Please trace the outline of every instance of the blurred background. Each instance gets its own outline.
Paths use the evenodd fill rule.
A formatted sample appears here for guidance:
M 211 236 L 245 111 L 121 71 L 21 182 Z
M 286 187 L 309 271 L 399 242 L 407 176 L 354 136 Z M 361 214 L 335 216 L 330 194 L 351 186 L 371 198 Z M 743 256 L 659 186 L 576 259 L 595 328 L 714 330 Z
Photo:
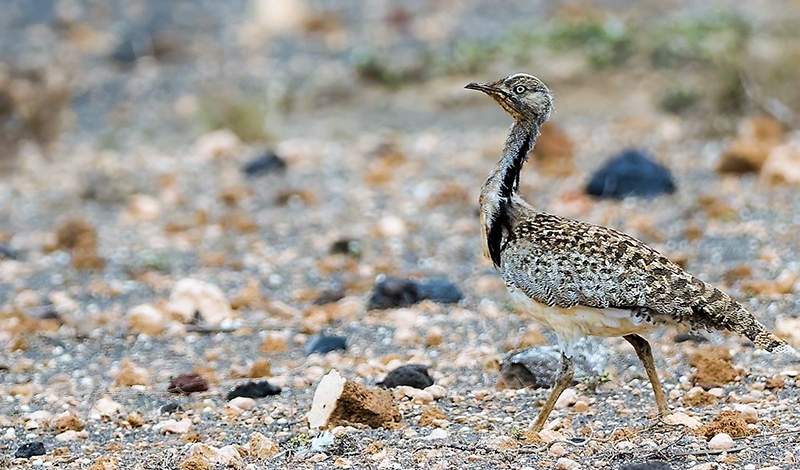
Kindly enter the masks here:
M 660 112 L 697 120 L 703 132 L 730 133 L 740 117 L 761 110 L 794 125 L 800 97 L 797 82 L 800 51 L 797 1 L 742 2 L 526 1 L 509 1 L 501 8 L 482 0 L 336 1 L 291 0 L 179 1 L 3 0 L 0 47 L 0 117 L 3 160 L 12 159 L 24 142 L 38 144 L 45 153 L 54 145 L 91 144 L 108 149 L 128 149 L 143 142 L 188 143 L 205 131 L 227 127 L 245 142 L 274 143 L 283 139 L 378 130 L 389 126 L 412 131 L 433 126 L 449 127 L 472 121 L 476 110 L 455 106 L 473 100 L 456 85 L 476 79 L 491 80 L 522 69 L 541 76 L 557 93 L 559 114 L 600 119 Z

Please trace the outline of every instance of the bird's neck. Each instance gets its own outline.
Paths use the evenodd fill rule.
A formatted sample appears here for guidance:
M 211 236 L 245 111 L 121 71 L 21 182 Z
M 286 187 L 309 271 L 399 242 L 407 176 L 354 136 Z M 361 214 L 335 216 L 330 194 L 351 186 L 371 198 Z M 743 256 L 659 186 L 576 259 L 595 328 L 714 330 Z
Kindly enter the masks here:
M 480 198 L 480 205 L 482 229 L 486 252 L 496 266 L 500 266 L 500 255 L 504 240 L 511 228 L 509 217 L 512 209 L 512 197 L 518 192 L 520 172 L 540 133 L 540 124 L 533 121 L 516 121 L 512 127 L 505 144 L 502 156 L 494 168 L 489 174 L 482 188 Z

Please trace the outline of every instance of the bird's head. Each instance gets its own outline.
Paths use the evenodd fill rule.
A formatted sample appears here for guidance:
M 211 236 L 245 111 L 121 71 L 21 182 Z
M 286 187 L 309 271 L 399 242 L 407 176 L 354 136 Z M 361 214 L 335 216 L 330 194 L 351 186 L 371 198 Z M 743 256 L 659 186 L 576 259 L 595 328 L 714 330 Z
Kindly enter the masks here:
M 469 83 L 465 88 L 484 92 L 493 98 L 518 121 L 531 120 L 542 124 L 549 118 L 553 108 L 553 94 L 542 81 L 531 75 L 523 73 L 517 73 L 491 83 Z

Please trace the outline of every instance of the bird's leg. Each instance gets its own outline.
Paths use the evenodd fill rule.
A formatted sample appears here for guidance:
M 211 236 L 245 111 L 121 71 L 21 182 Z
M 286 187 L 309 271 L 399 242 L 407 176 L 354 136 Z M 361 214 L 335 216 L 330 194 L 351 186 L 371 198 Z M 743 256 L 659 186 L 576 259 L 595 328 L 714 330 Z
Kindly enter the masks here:
M 644 367 L 653 389 L 660 417 L 668 414 L 670 410 L 668 406 L 666 397 L 661 386 L 657 373 L 651 347 L 647 340 L 641 336 L 633 334 L 623 336 L 634 348 L 637 355 Z
M 562 363 L 561 368 L 557 376 L 550 395 L 534 423 L 533 430 L 537 432 L 542 430 L 559 397 L 570 384 L 574 375 L 573 359 L 562 352 Z

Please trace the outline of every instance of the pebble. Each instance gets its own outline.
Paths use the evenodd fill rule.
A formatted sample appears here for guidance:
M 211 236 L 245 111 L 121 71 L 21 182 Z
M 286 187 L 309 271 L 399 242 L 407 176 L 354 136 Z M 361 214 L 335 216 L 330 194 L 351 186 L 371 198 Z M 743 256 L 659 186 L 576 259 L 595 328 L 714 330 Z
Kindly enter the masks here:
M 575 461 L 565 457 L 562 457 L 557 460 L 555 467 L 556 470 L 576 470 L 580 468 L 580 464 Z
M 205 159 L 209 159 L 233 155 L 237 152 L 241 143 L 239 137 L 231 131 L 226 129 L 220 129 L 205 134 L 198 139 L 195 145 L 195 151 L 197 155 Z
M 180 403 L 172 401 L 162 406 L 159 410 L 161 414 L 169 414 L 180 411 L 184 411 Z
M 342 350 L 347 350 L 347 338 L 343 336 L 337 336 L 320 334 L 322 335 L 316 335 L 311 338 L 307 344 L 305 350 L 306 355 L 317 354 L 326 354 L 333 351 Z
M 87 431 L 83 430 L 83 431 L 68 430 L 54 436 L 56 441 L 63 442 L 71 441 L 79 439 L 88 439 L 89 435 Z
M 733 448 L 735 444 L 731 436 L 725 433 L 721 433 L 714 436 L 708 443 L 708 447 L 710 450 L 719 451 L 729 450 Z
M 753 424 L 759 422 L 758 411 L 753 407 L 748 405 L 740 404 L 734 404 L 734 411 L 739 412 L 748 424 Z
M 287 165 L 285 160 L 269 150 L 267 150 L 249 161 L 242 167 L 242 172 L 251 177 L 265 175 L 274 172 L 283 172 L 286 168 Z
M 426 392 L 430 393 L 433 398 L 437 400 L 447 397 L 447 390 L 443 386 L 434 384 L 424 389 Z
M 36 441 L 38 442 L 31 442 L 23 444 L 15 451 L 14 456 L 16 458 L 25 458 L 27 459 L 36 456 L 44 455 L 46 454 L 44 443 Z
M 249 447 L 249 455 L 250 455 L 258 459 L 263 459 L 270 458 L 278 454 L 280 451 L 279 445 L 266 436 L 259 432 L 254 432 L 251 436 Z
M 390 371 L 382 382 L 378 382 L 377 385 L 384 388 L 392 388 L 400 386 L 407 386 L 419 389 L 425 389 L 433 384 L 434 380 L 429 375 L 427 366 L 419 364 L 408 364 Z
M 234 315 L 229 303 L 221 289 L 214 284 L 191 278 L 185 278 L 178 281 L 171 292 L 167 309 L 172 314 L 176 315 L 185 323 L 190 323 L 195 321 L 198 315 L 206 325 L 217 326 L 227 320 L 233 320 Z
M 396 399 L 401 399 L 405 397 L 411 398 L 412 400 L 417 401 L 423 403 L 430 403 L 434 401 L 434 398 L 432 394 L 424 390 L 420 390 L 420 389 L 409 386 L 400 386 L 395 388 L 394 395 Z
M 430 434 L 421 439 L 428 440 L 446 439 L 449 435 L 448 431 L 442 428 L 437 428 L 432 430 Z
M 101 397 L 95 404 L 89 413 L 89 419 L 101 420 L 104 417 L 111 417 L 123 411 L 122 405 L 107 397 Z
M 162 311 L 149 304 L 142 304 L 130 309 L 127 314 L 128 326 L 129 331 L 137 334 L 142 333 L 151 336 L 157 336 L 163 333 L 167 324 L 167 317 Z
M 5 440 L 16 440 L 16 437 L 17 439 L 15 428 L 11 427 L 7 429 L 3 435 L 2 439 Z
M 555 404 L 555 409 L 564 409 L 575 404 L 577 402 L 578 396 L 577 391 L 571 388 L 567 388 L 561 395 L 558 399 Z
M 673 425 L 683 425 L 691 429 L 695 429 L 701 426 L 701 423 L 696 419 L 689 416 L 682 412 L 674 412 L 664 417 L 663 420 L 666 424 Z
M 463 294 L 457 286 L 448 280 L 442 279 L 425 280 L 405 279 L 381 275 L 372 290 L 367 306 L 367 310 L 398 308 L 407 307 L 426 299 L 439 303 L 457 303 L 462 298 Z
M 228 403 L 228 405 L 244 410 L 249 410 L 255 407 L 257 404 L 255 400 L 251 398 L 243 396 L 238 396 L 231 399 Z
M 281 388 L 271 384 L 265 380 L 257 382 L 251 381 L 237 386 L 227 394 L 226 399 L 229 400 L 233 400 L 239 397 L 245 397 L 249 399 L 257 398 L 261 398 L 272 395 L 276 395 L 281 393 Z
M 192 426 L 192 420 L 188 418 L 184 418 L 179 421 L 172 419 L 160 422 L 154 425 L 153 430 L 159 430 L 165 434 L 171 433 L 176 434 L 184 434 L 188 432 Z
M 587 194 L 602 198 L 619 199 L 631 196 L 653 197 L 663 194 L 672 194 L 676 189 L 673 177 L 668 169 L 654 160 L 648 153 L 639 150 L 629 149 L 613 157 L 594 173 L 586 189 Z
M 197 373 L 187 373 L 171 379 L 167 391 L 171 393 L 182 393 L 186 394 L 190 393 L 206 391 L 209 389 L 209 384 L 207 380 Z
M 549 454 L 553 457 L 560 457 L 564 456 L 567 452 L 565 445 L 559 442 L 552 445 L 549 450 Z

